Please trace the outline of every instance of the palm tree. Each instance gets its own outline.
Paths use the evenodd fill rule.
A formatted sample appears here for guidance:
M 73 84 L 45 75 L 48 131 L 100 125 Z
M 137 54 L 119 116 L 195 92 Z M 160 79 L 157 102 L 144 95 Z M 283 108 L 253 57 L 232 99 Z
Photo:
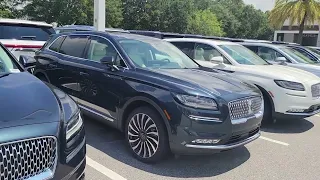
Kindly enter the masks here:
M 299 30 L 298 43 L 300 44 L 302 43 L 303 31 L 305 27 L 305 25 L 309 24 L 313 24 L 316 22 L 314 21 L 320 22 L 320 0 L 276 0 L 276 4 L 273 10 L 270 12 L 269 21 L 272 26 L 276 28 L 280 28 L 284 23 L 287 19 L 288 21 L 289 19 L 290 27 L 294 24 L 298 24 L 299 26 Z

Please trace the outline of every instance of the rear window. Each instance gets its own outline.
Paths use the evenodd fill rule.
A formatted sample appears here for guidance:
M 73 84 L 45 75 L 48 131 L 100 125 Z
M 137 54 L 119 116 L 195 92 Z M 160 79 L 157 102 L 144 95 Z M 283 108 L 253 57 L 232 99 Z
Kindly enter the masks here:
M 55 33 L 54 29 L 52 27 L 38 26 L 31 25 L 11 24 L 0 24 L 0 39 L 7 39 L 26 40 L 42 41 L 46 41 L 48 40 L 50 35 Z
M 88 37 L 86 36 L 69 36 L 67 37 L 66 37 L 61 46 L 59 52 L 63 54 L 75 57 L 77 57 L 81 58 L 84 52 L 86 45 L 88 41 Z

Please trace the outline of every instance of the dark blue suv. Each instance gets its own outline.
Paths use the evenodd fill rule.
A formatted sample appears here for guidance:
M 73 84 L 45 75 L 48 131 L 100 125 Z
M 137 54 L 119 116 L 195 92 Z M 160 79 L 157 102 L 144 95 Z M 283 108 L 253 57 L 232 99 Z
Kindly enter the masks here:
M 44 83 L 22 68 L 10 52 L 3 47 L 0 42 L 0 123 L 0 180 L 23 179 L 58 179 L 75 180 L 84 177 L 84 171 L 86 163 L 86 145 L 85 133 L 81 114 L 77 104 L 66 94 L 54 86 Z M 31 61 L 23 61 L 28 65 Z
M 263 112 L 263 101 L 260 91 L 255 87 L 228 76 L 200 66 L 171 44 L 162 40 L 143 36 L 124 33 L 82 32 L 55 34 L 36 55 L 36 66 L 33 73 L 42 80 L 53 84 L 72 96 L 77 101 L 84 112 L 107 124 L 125 132 L 127 144 L 135 157 L 144 162 L 155 162 L 165 157 L 169 151 L 179 154 L 199 154 L 217 152 L 241 146 L 254 140 L 259 137 L 260 133 L 259 129 Z

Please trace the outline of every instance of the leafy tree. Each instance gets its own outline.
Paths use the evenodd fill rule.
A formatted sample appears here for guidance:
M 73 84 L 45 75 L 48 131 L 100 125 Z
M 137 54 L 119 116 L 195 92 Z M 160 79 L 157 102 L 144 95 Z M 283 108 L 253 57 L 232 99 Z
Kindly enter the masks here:
M 189 17 L 187 28 L 187 33 L 199 34 L 203 35 L 212 36 L 222 36 L 223 34 L 223 32 L 220 26 L 220 22 L 218 21 L 216 16 L 209 10 L 199 10 L 195 12 L 194 13 L 194 14 Z
M 276 0 L 276 4 L 275 7 L 271 12 L 269 17 L 270 23 L 270 24 L 276 28 L 280 28 L 284 23 L 287 20 L 289 20 L 291 26 L 296 23 L 299 25 L 299 30 L 298 43 L 302 44 L 303 31 L 306 24 L 311 23 L 309 24 L 314 24 L 315 21 L 319 21 L 320 19 L 320 1 L 318 0 Z

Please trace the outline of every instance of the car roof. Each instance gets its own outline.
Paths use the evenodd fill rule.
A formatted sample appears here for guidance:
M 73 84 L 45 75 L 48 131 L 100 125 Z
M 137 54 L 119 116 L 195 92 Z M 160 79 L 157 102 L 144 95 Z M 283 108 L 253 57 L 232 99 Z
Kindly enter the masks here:
M 31 25 L 40 26 L 52 27 L 54 26 L 45 22 L 35 21 L 24 20 L 16 19 L 12 19 L 0 18 L 0 23 L 15 24 Z
M 110 38 L 110 37 L 118 40 L 125 39 L 132 39 L 143 40 L 143 39 L 155 41 L 156 40 L 162 40 L 157 38 L 152 37 L 135 34 L 133 34 L 125 32 L 112 32 L 112 33 L 100 31 L 75 31 L 73 32 L 66 32 L 58 34 L 57 35 L 57 36 L 68 35 L 85 34 L 96 35 L 104 37 Z
M 56 30 L 71 29 L 83 30 L 88 31 L 93 31 L 97 29 L 93 26 L 81 25 L 64 25 L 66 26 L 62 26 L 54 28 Z M 112 32 L 116 32 L 120 31 L 123 32 L 130 32 L 120 28 L 105 28 L 106 31 Z
M 177 41 L 182 42 L 193 42 L 204 43 L 218 45 L 234 45 L 238 43 L 234 43 L 229 41 L 225 41 L 210 39 L 193 38 L 171 38 L 169 39 L 165 39 L 166 41 L 173 42 Z
M 261 46 L 265 47 L 276 48 L 287 47 L 286 45 L 278 44 L 265 43 L 251 42 L 240 42 L 238 43 L 242 45 L 246 45 L 251 46 L 249 45 L 256 46 Z

